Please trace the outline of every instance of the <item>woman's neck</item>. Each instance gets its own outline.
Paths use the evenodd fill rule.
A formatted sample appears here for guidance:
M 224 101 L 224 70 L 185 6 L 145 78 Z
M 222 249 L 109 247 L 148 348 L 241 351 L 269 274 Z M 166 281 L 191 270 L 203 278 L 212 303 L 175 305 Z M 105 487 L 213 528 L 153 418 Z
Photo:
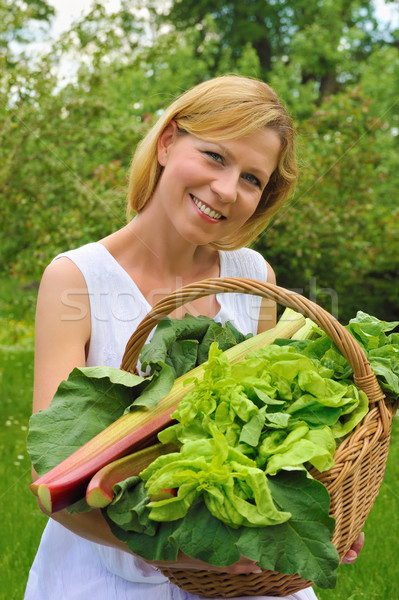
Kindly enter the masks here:
M 196 246 L 166 231 L 164 226 L 157 226 L 157 222 L 152 222 L 151 227 L 148 226 L 147 219 L 144 215 L 137 215 L 128 225 L 101 241 L 125 270 L 132 274 L 139 272 L 143 274 L 147 273 L 150 279 L 156 279 L 159 283 L 174 287 L 173 282 L 177 280 L 184 284 L 208 277 L 219 276 L 219 256 L 216 250 L 208 246 Z
M 140 219 L 137 217 L 123 228 L 100 241 L 133 280 L 151 306 L 175 290 L 188 284 L 220 275 L 219 254 L 217 250 L 204 246 L 197 247 L 175 239 L 172 243 L 167 236 L 157 235 L 155 226 L 153 235 L 149 235 L 148 229 L 141 226 Z M 188 304 L 170 315 L 174 317 L 182 318 L 186 312 L 196 315 L 203 314 L 210 316 L 214 316 L 220 308 L 215 297 L 211 295 Z

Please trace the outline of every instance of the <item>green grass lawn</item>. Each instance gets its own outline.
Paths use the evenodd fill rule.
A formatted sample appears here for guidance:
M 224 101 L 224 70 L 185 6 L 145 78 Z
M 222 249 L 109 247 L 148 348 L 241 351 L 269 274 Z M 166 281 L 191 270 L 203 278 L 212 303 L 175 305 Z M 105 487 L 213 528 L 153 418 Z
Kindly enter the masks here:
M 316 590 L 319 600 L 396 600 L 399 596 L 399 554 L 398 550 L 399 528 L 399 418 L 397 414 L 394 419 L 392 438 L 384 479 L 378 496 L 364 527 L 365 535 L 365 545 L 356 563 L 351 565 L 342 564 L 338 569 L 338 584 L 334 590 Z
M 0 529 L 1 548 L 0 555 L 0 571 L 1 575 L 0 596 L 1 600 L 22 600 L 29 569 L 47 519 L 37 508 L 36 500 L 29 489 L 30 477 L 30 462 L 26 449 L 27 426 L 31 408 L 33 365 L 33 350 L 19 350 L 15 351 L 0 349 L 1 374 L 0 379 L 1 400 L 0 409 L 0 453 L 1 457 L 0 470 L 0 496 L 1 506 Z
M 32 400 L 33 368 L 33 326 L 36 291 L 34 286 L 25 287 L 11 280 L 1 282 L 0 303 L 0 446 L 0 537 L 1 541 L 0 560 L 0 600 L 22 600 L 29 570 L 47 519 L 37 508 L 37 502 L 28 487 L 31 479 L 29 458 L 26 449 L 26 439 Z
M 30 463 L 26 450 L 26 436 L 31 407 L 33 372 L 33 345 L 32 324 L 35 291 L 24 292 L 24 301 L 19 303 L 17 294 L 10 295 L 8 287 L 7 292 L 9 300 L 0 299 L 0 318 L 6 315 L 12 322 L 2 328 L 0 342 L 0 497 L 1 501 L 0 528 L 1 549 L 0 554 L 0 600 L 22 600 L 30 566 L 32 562 L 47 518 L 37 509 L 36 501 L 29 489 L 30 477 Z M 365 526 L 366 540 L 365 546 L 357 562 L 353 565 L 341 565 L 338 570 L 338 584 L 334 590 L 316 590 L 319 600 L 394 600 L 398 599 L 399 577 L 398 545 L 399 528 L 399 417 L 395 416 L 390 453 L 381 490 Z

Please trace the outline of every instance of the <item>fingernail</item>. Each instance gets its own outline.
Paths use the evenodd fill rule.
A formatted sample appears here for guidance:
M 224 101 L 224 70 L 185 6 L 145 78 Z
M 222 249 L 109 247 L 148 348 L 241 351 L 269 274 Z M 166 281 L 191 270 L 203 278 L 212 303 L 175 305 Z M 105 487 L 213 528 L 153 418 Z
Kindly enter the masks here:
M 347 556 L 344 560 L 344 562 L 348 563 L 352 563 L 355 562 L 356 558 L 356 556 Z

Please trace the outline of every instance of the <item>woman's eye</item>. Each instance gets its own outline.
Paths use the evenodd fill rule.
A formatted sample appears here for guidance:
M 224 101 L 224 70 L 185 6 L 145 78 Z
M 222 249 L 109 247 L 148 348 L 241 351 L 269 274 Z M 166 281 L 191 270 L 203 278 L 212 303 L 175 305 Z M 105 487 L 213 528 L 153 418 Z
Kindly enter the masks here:
M 254 185 L 259 188 L 261 188 L 261 183 L 257 177 L 251 174 L 247 173 L 248 174 L 244 174 L 243 177 L 245 179 L 250 183 Z
M 205 154 L 212 158 L 215 162 L 218 162 L 223 163 L 224 160 L 222 156 L 219 154 L 215 152 L 211 151 L 206 151 Z

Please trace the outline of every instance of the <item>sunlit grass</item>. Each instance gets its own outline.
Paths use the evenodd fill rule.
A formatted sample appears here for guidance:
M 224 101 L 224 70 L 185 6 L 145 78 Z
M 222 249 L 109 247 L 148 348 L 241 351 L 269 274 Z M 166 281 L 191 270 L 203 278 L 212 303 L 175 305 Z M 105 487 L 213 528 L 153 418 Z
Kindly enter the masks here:
M 41 534 L 47 519 L 38 509 L 36 501 L 29 489 L 31 479 L 29 458 L 26 449 L 26 439 L 32 403 L 33 365 L 33 327 L 36 292 L 35 286 L 25 287 L 23 283 L 13 280 L 1 281 L 0 292 L 0 422 L 0 537 L 1 542 L 0 559 L 0 600 L 22 600 L 30 566 L 34 558 Z
M 34 339 L 34 318 L 37 290 L 37 286 L 35 282 L 27 283 L 13 278 L 1 281 L 0 300 L 0 346 L 4 349 L 28 349 L 33 347 Z
M 1 402 L 0 407 L 0 504 L 1 508 L 0 527 L 1 550 L 0 555 L 0 569 L 1 577 L 0 596 L 1 600 L 22 600 L 30 565 L 34 557 L 46 519 L 37 507 L 36 501 L 29 489 L 30 477 L 30 462 L 26 449 L 26 439 L 31 406 L 33 367 L 33 350 L 17 351 L 0 349 L 0 362 L 1 366 L 0 383 Z
M 384 479 L 377 498 L 364 527 L 365 535 L 365 545 L 357 561 L 351 565 L 342 564 L 338 569 L 338 584 L 334 590 L 316 590 L 319 600 L 394 600 L 398 597 L 399 575 L 398 547 L 399 531 L 399 417 L 395 416 L 394 420 L 392 438 Z

